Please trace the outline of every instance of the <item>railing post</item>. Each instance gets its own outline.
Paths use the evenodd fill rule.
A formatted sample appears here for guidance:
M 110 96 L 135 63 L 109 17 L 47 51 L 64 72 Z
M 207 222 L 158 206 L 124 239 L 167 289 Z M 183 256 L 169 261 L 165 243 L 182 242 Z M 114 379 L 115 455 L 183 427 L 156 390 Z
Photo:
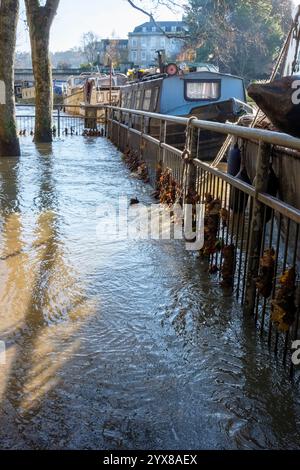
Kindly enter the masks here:
M 108 123 L 109 121 L 108 128 L 108 137 L 111 141 L 112 139 L 112 128 L 113 124 L 112 123 L 113 115 L 113 111 L 110 107 L 109 109 L 109 114 Z
M 131 146 L 130 145 L 130 130 L 132 126 L 132 113 L 129 113 L 128 117 L 128 121 L 127 138 L 127 147 Z
M 249 222 L 250 238 L 248 252 L 248 261 L 246 285 L 246 289 L 244 309 L 244 313 L 250 315 L 254 313 L 256 296 L 256 282 L 255 280 L 258 275 L 263 231 L 263 204 L 259 202 L 258 197 L 259 193 L 263 193 L 267 192 L 269 166 L 271 151 L 271 145 L 259 140 L 259 146 L 256 169 L 255 195 L 253 205 L 252 217 Z
M 58 130 L 57 128 L 58 137 L 60 137 L 61 131 L 60 113 L 60 107 L 59 105 L 57 109 L 58 125 Z
M 160 142 L 159 153 L 159 163 L 163 163 L 165 158 L 165 150 L 161 145 L 162 143 L 166 143 L 166 121 L 162 120 L 161 122 L 160 120 L 160 134 L 159 138 Z
M 105 137 L 108 137 L 108 110 L 109 109 L 105 108 L 105 116 L 104 129 L 104 133 Z
M 140 133 L 141 131 L 140 140 L 140 156 L 142 159 L 143 155 L 143 135 L 145 132 L 145 116 L 141 116 L 141 126 Z
M 118 114 L 118 148 L 120 151 L 120 137 L 121 125 L 120 125 L 122 121 L 122 111 L 119 111 Z
M 182 188 L 183 200 L 184 217 L 185 237 L 186 240 L 194 240 L 194 223 L 196 220 L 196 182 L 197 172 L 196 167 L 194 163 L 193 148 L 193 130 L 192 121 L 196 119 L 195 117 L 191 117 L 187 123 L 185 147 L 182 154 L 183 162 Z M 191 223 L 188 223 L 188 217 L 192 217 Z M 189 206 L 192 206 L 192 211 L 189 210 Z M 191 229 L 190 233 L 186 230 Z

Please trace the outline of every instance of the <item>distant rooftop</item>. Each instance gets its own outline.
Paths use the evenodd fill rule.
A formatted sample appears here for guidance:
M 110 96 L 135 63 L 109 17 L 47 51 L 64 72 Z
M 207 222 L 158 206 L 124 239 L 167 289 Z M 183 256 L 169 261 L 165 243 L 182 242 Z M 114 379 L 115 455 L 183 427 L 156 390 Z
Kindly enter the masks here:
M 101 42 L 108 45 L 112 43 L 122 45 L 128 45 L 128 39 L 109 38 L 108 38 L 104 39 L 100 39 L 102 40 L 98 42 L 101 43 Z
M 155 23 L 151 21 L 142 24 L 138 26 L 134 29 L 133 33 L 146 33 L 161 32 L 160 29 L 162 29 L 166 32 L 180 32 L 188 30 L 186 24 L 182 21 L 158 21 Z

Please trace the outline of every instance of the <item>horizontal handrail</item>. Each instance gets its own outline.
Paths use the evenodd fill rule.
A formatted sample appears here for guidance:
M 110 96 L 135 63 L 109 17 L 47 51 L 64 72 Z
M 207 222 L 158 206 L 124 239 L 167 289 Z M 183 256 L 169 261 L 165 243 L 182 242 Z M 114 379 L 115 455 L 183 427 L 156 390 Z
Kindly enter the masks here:
M 296 150 L 300 151 L 300 139 L 294 137 L 284 133 L 254 128 L 249 128 L 227 123 L 226 124 L 209 121 L 195 119 L 191 122 L 187 117 L 173 116 L 162 114 L 124 108 L 106 105 L 100 107 L 104 108 L 150 118 L 172 123 L 187 125 L 189 121 L 193 127 L 205 130 L 207 130 L 226 135 L 231 135 L 249 140 L 254 139 L 252 140 L 262 141 L 271 144 Z
M 299 224 L 300 224 L 300 210 L 292 206 L 285 202 L 273 197 L 268 194 L 260 193 L 256 194 L 255 187 L 244 182 L 218 169 L 211 166 L 207 163 L 195 158 L 193 161 L 196 166 L 206 172 L 215 175 L 235 188 L 247 194 L 251 197 L 257 197 L 259 201 L 268 207 Z M 112 119 L 111 121 L 137 135 L 138 135 L 160 147 L 172 152 L 179 157 L 182 155 L 182 151 L 167 144 L 137 129 L 130 128 L 127 124 L 120 123 L 119 121 Z M 142 116 L 151 117 L 165 121 L 178 122 L 177 117 L 173 116 L 169 116 L 121 108 L 111 107 L 108 108 L 113 109 L 127 113 L 137 114 Z M 283 138 L 287 137 L 298 143 L 300 149 L 300 139 L 296 139 L 284 134 L 276 133 L 268 131 L 259 130 L 259 134 L 263 134 L 268 136 L 276 134 Z M 256 135 L 257 129 L 247 128 L 240 128 L 237 126 L 230 124 L 225 127 L 235 128 L 233 130 L 249 130 L 252 135 L 251 137 L 253 140 L 253 130 Z M 200 127 L 203 123 L 207 123 L 207 121 L 193 120 L 192 124 L 195 125 L 195 122 Z M 188 120 L 187 118 L 178 118 L 181 123 L 187 124 Z M 257 139 L 267 142 L 270 140 L 261 139 Z M 214 123 L 218 129 L 218 123 Z
M 80 104 L 75 105 L 69 104 L 67 105 L 63 103 L 61 104 L 54 104 L 53 106 L 53 110 L 56 110 L 61 109 L 66 107 L 71 108 L 75 108 L 82 107 L 82 105 Z M 26 108 L 30 107 L 32 108 L 36 108 L 36 105 L 32 103 L 27 103 L 29 104 L 23 103 L 16 103 L 16 108 Z M 94 106 L 98 108 L 104 108 L 101 106 Z M 86 106 L 90 107 L 89 105 Z

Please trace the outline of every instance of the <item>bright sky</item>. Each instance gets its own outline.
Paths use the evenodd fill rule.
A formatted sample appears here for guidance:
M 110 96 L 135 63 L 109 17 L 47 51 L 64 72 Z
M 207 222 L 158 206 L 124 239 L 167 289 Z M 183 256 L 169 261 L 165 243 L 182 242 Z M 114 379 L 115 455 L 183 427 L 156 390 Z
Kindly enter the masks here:
M 57 15 L 54 21 L 51 33 L 51 51 L 63 51 L 79 45 L 81 36 L 86 32 L 93 31 L 103 38 L 111 37 L 114 33 L 116 37 L 127 38 L 127 34 L 137 25 L 147 21 L 147 17 L 135 10 L 128 4 L 127 0 L 60 0 L 60 4 Z M 20 0 L 21 10 L 17 47 L 18 51 L 30 51 L 30 46 L 29 37 L 24 24 L 25 14 L 24 0 Z M 182 20 L 182 10 L 177 8 L 177 12 L 172 12 L 164 6 L 154 11 L 155 18 L 158 20 Z M 137 3 L 144 5 L 149 9 L 149 5 L 153 6 L 154 2 L 150 0 L 137 0 Z M 183 4 L 186 0 L 177 0 L 176 3 Z M 293 0 L 295 5 L 300 4 L 300 0 Z
M 69 49 L 75 46 L 79 46 L 81 35 L 88 31 L 93 31 L 103 38 L 111 36 L 114 33 L 116 37 L 127 38 L 127 34 L 137 25 L 147 21 L 147 17 L 132 8 L 126 0 L 60 0 L 60 4 L 57 15 L 54 21 L 51 33 L 51 51 L 60 51 Z M 17 41 L 17 49 L 20 51 L 30 51 L 30 46 L 29 37 L 24 24 L 25 14 L 24 0 L 21 0 L 20 7 L 21 11 L 19 29 Z M 161 8 L 155 11 L 155 18 L 159 20 L 181 20 L 182 16 L 182 11 L 177 10 L 177 13 L 172 13 L 168 8 Z M 145 0 L 145 5 L 154 4 L 149 0 Z

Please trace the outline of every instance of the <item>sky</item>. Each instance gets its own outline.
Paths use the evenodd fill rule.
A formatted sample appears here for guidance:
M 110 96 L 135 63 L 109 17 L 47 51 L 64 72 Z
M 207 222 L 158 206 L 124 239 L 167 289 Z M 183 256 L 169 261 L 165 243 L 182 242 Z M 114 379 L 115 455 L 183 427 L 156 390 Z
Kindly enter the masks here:
M 59 8 L 52 27 L 50 48 L 51 52 L 67 50 L 75 46 L 79 46 L 81 37 L 86 32 L 93 31 L 103 38 L 110 37 L 114 34 L 118 38 L 127 38 L 128 32 L 133 30 L 135 26 L 147 21 L 147 17 L 135 10 L 128 4 L 126 0 L 60 0 Z M 26 17 L 25 12 L 24 0 L 20 1 L 20 17 L 17 40 L 17 51 L 30 51 L 30 46 L 28 32 L 24 22 Z M 168 8 L 161 8 L 155 11 L 155 18 L 158 20 L 181 20 L 182 16 L 182 11 L 178 10 L 177 13 L 172 13 Z M 154 3 L 148 0 L 148 5 Z M 147 5 L 147 0 L 145 0 L 145 5 Z
M 147 17 L 141 13 L 135 10 L 128 4 L 127 0 L 60 0 L 59 8 L 52 27 L 51 34 L 50 50 L 53 52 L 58 51 L 64 51 L 76 46 L 80 46 L 80 40 L 82 35 L 86 32 L 93 31 L 102 38 L 110 37 L 113 35 L 120 38 L 127 38 L 128 32 L 133 30 L 135 26 L 147 21 Z M 26 17 L 25 12 L 24 0 L 20 0 L 20 17 L 17 41 L 17 51 L 30 51 L 30 44 L 27 28 L 24 23 Z M 153 12 L 156 20 L 182 20 L 182 10 L 178 9 L 174 13 L 165 7 L 161 7 Z M 150 0 L 136 0 L 139 5 L 144 5 L 149 8 L 150 5 L 155 3 Z M 295 5 L 300 4 L 300 0 L 293 0 Z M 184 3 L 184 0 L 177 0 L 177 3 Z

